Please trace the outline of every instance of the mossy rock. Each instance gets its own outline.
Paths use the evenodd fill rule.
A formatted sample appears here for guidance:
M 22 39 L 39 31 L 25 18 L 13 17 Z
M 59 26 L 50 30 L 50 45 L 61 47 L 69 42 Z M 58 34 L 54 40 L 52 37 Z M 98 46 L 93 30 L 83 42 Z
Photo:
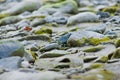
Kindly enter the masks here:
M 91 64 L 87 69 L 86 67 L 87 72 L 89 70 L 95 69 L 102 68 L 104 67 L 104 64 L 100 63 L 95 63 Z
M 51 4 L 47 4 L 40 8 L 39 11 L 47 10 L 51 8 L 56 8 L 60 9 L 60 11 L 68 13 L 76 13 L 78 8 L 77 3 L 73 0 L 65 0 L 67 1 L 58 2 L 60 3 Z M 66 8 L 67 8 L 67 9 L 66 10 Z
M 77 32 L 73 32 L 71 36 L 69 38 L 67 42 L 68 47 L 69 46 L 76 47 L 86 45 L 99 45 L 99 44 L 108 42 L 111 40 L 109 38 L 99 33 L 94 32 L 90 31 L 79 31 Z
M 15 23 L 23 19 L 19 18 L 21 17 L 15 16 L 11 16 L 3 18 L 0 20 L 0 25 L 3 25 Z
M 111 54 L 111 59 L 118 58 L 120 58 L 120 48 L 117 48 L 116 51 Z
M 110 40 L 110 38 L 106 37 L 102 38 L 90 38 L 88 39 L 88 43 L 92 45 L 97 45 L 101 43 L 109 42 Z
M 21 13 L 25 11 L 31 11 L 31 12 L 38 9 L 41 5 L 39 1 L 35 0 L 31 0 L 33 1 L 23 1 L 18 4 L 15 6 L 14 6 L 11 8 L 7 10 L 1 12 L 1 14 L 7 15 L 6 14 L 12 15 L 16 15 Z M 29 3 L 29 4 L 28 5 L 28 3 Z
M 96 52 L 101 50 L 105 48 L 102 46 L 93 46 L 95 47 L 93 47 L 88 48 L 82 51 L 86 52 Z
M 117 39 L 115 42 L 115 46 L 118 47 L 120 47 L 120 39 Z
M 67 42 L 67 46 L 72 47 L 70 46 L 75 47 L 78 46 L 76 47 L 83 46 L 85 44 L 86 40 L 87 39 L 82 38 L 84 39 L 78 40 L 68 40 Z
M 112 7 L 103 8 L 102 11 L 104 12 L 108 12 L 112 14 L 114 14 L 118 8 L 117 6 L 110 6 Z
M 35 31 L 35 34 L 47 34 L 45 33 L 49 34 L 52 34 L 52 29 L 48 28 L 40 28 L 40 29 Z
M 85 80 L 101 80 L 99 79 L 104 80 L 113 80 L 113 79 L 115 75 L 114 73 L 108 70 L 100 69 L 102 70 L 97 70 L 95 73 L 94 71 L 90 73 L 92 74 L 85 77 L 87 79 L 82 79 Z M 99 75 L 103 78 L 101 78 L 96 75 Z M 89 79 L 90 78 L 92 79 Z
M 95 62 L 105 63 L 109 60 L 108 56 L 104 56 L 102 57 L 98 60 Z

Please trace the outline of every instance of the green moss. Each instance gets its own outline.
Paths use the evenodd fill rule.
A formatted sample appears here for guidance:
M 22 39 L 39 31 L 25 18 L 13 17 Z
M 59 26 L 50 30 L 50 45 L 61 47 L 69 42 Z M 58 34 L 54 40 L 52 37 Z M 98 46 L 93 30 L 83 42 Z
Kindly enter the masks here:
M 101 46 L 97 46 L 89 48 L 88 48 L 82 51 L 87 52 L 96 52 L 101 50 L 105 47 Z
M 88 39 L 88 43 L 92 45 L 97 45 L 101 43 L 108 42 L 110 39 L 107 37 L 103 38 L 90 38 Z
M 47 33 L 48 34 L 52 34 L 52 30 L 49 28 L 40 28 L 40 29 L 35 31 L 35 34 L 43 34 Z

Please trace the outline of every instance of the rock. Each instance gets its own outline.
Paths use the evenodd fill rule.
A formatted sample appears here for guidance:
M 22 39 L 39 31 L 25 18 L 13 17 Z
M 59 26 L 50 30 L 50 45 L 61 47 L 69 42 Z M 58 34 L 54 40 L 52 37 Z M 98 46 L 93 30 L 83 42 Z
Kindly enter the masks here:
M 38 35 L 32 35 L 20 38 L 21 39 L 17 39 L 20 41 L 27 40 L 41 40 L 50 41 L 50 38 L 48 34 L 40 34 Z
M 41 29 L 37 29 L 35 32 L 34 30 L 35 34 L 46 34 L 44 33 L 48 34 L 52 34 L 52 29 L 48 28 L 39 28 Z
M 69 38 L 67 42 L 67 45 L 73 47 L 80 46 L 84 46 L 82 45 L 88 44 L 97 45 L 103 42 L 109 41 L 110 39 L 109 38 L 104 36 L 104 35 L 94 32 L 90 31 L 80 31 L 76 32 L 72 33 L 72 34 Z
M 0 68 L 2 68 L 6 70 L 18 70 L 16 69 L 20 68 L 21 62 L 23 60 L 19 57 L 10 57 L 6 58 L 0 59 Z
M 51 58 L 44 58 L 36 60 L 34 64 L 35 64 L 35 68 L 41 70 L 47 70 L 54 69 L 54 67 L 59 63 L 53 62 L 55 61 Z
M 3 58 L 13 56 L 19 56 L 23 57 L 24 55 L 24 48 L 18 41 L 12 40 L 1 40 L 0 43 L 0 58 Z
M 58 44 L 59 44 L 63 45 L 67 43 L 67 41 L 71 35 L 71 33 L 69 33 L 62 35 L 58 40 Z
M 117 32 L 112 31 L 108 31 L 103 34 L 111 39 L 117 38 L 118 37 Z
M 59 16 L 55 17 L 53 16 L 49 16 L 45 18 L 45 21 L 49 23 L 54 22 L 56 22 L 58 24 L 66 24 L 67 22 L 67 17 L 61 16 L 57 17 Z
M 71 76 L 73 79 L 77 79 L 86 80 L 114 80 L 115 74 L 111 71 L 104 69 L 94 69 L 92 70 L 87 72 L 83 74 L 79 74 Z
M 101 56 L 103 57 L 99 57 L 96 61 L 96 62 L 101 63 L 106 63 L 109 59 L 109 57 L 107 56 Z
M 40 58 L 48 58 L 59 57 L 64 55 L 71 54 L 69 52 L 61 50 L 51 50 L 53 51 L 46 52 L 41 55 Z
M 117 39 L 115 43 L 115 45 L 116 47 L 120 47 L 120 39 Z
M 11 17 L 2 18 L 0 21 L 0 25 L 3 25 L 15 23 L 23 19 L 19 18 L 21 17 L 13 16 L 9 16 Z
M 68 18 L 67 26 L 68 24 L 68 26 L 71 25 L 78 23 L 89 22 L 97 22 L 98 20 L 98 16 L 95 14 L 91 12 L 81 12 L 83 13 L 79 13 L 75 15 L 70 17 L 71 18 Z
M 103 34 L 105 31 L 107 27 L 108 26 L 104 24 L 100 24 L 100 25 L 93 27 L 94 26 L 87 28 L 86 29 L 86 30 L 91 31 L 97 32 Z
M 99 57 L 96 56 L 85 56 L 84 58 L 84 62 L 87 63 L 93 61 Z
M 120 73 L 119 69 L 120 63 L 120 62 L 114 62 L 116 63 L 105 64 L 105 67 L 104 68 L 111 71 L 116 74 Z
M 101 50 L 105 48 L 102 46 L 93 46 L 95 47 L 91 47 L 83 50 L 85 52 L 96 52 Z
M 110 17 L 110 13 L 108 12 L 103 12 L 99 11 L 101 12 L 96 12 L 98 13 L 96 14 L 100 16 L 100 18 L 109 18 Z
M 38 11 L 39 12 L 44 11 L 48 11 L 46 12 L 51 13 L 52 10 L 52 14 L 58 11 L 66 13 L 76 13 L 78 8 L 77 3 L 73 0 L 65 0 L 67 1 L 58 2 L 60 3 L 51 4 L 47 4 L 41 7 Z
M 60 80 L 66 78 L 66 76 L 60 73 L 49 71 L 42 72 L 29 70 L 20 70 L 22 71 L 17 71 L 7 72 L 1 75 L 0 76 L 0 80 L 14 80 L 12 79 L 17 80 L 24 80 L 22 79 L 29 80 Z
M 90 64 L 87 68 L 84 69 L 88 71 L 89 71 L 89 70 L 102 68 L 104 67 L 104 64 L 100 63 L 94 63 Z
M 42 18 L 35 18 L 31 23 L 31 25 L 35 27 L 39 25 L 41 25 L 45 23 L 45 20 Z
M 40 49 L 40 51 L 47 51 L 55 49 L 59 49 L 61 47 L 56 43 L 52 43 L 50 44 L 45 46 Z
M 114 14 L 118 8 L 119 7 L 113 6 L 109 7 L 107 7 L 102 9 L 103 12 L 108 12 L 112 14 Z
M 120 58 L 120 48 L 118 47 L 114 52 L 109 55 L 110 59 L 119 58 Z
M 83 59 L 75 55 L 65 55 L 67 56 L 63 56 L 55 59 L 56 64 L 57 63 L 61 63 L 61 66 L 60 64 L 56 65 L 57 69 L 59 66 L 59 68 L 63 66 L 64 68 L 65 65 L 70 66 L 67 68 L 71 67 L 72 68 L 76 67 L 81 68 L 82 67 L 84 62 L 83 63 Z M 63 63 L 68 63 L 66 64 Z
M 14 6 L 11 8 L 7 10 L 3 11 L 0 13 L 0 17 L 4 17 L 10 15 L 16 15 L 21 13 L 25 11 L 33 11 L 38 9 L 41 5 L 42 4 L 38 1 L 40 0 L 36 0 L 32 1 L 34 0 L 30 1 L 26 0 L 27 1 L 23 1 L 16 5 L 16 7 Z M 29 4 L 28 5 L 28 3 L 29 3 Z
M 21 67 L 24 68 L 29 68 L 33 66 L 27 61 L 22 61 L 21 63 Z

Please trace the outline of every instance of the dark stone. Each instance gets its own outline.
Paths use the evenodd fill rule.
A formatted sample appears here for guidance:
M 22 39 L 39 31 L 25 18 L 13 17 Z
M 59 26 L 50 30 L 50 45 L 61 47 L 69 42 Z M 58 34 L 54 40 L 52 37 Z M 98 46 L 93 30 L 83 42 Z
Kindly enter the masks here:
M 96 12 L 98 13 L 96 14 L 100 16 L 100 18 L 109 18 L 110 17 L 110 13 L 108 12 L 103 12 L 99 11 L 101 12 Z

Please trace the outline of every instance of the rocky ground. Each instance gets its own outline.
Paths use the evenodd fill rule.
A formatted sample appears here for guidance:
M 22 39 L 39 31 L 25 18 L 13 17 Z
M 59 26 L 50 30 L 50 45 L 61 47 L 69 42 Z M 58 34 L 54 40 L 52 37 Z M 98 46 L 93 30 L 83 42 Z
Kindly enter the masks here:
M 120 0 L 0 0 L 0 80 L 120 80 Z

